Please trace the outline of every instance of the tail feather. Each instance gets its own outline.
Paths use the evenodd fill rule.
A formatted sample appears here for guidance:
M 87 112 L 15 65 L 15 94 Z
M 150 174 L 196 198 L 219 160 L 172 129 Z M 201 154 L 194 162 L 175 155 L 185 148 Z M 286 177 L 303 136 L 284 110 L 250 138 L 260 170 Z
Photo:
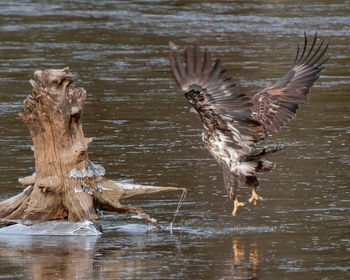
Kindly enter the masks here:
M 258 172 L 267 172 L 272 170 L 275 168 L 276 164 L 272 162 L 265 159 L 257 158 L 254 159 L 250 161 L 246 161 L 240 162 L 240 164 L 233 170 L 232 171 L 236 172 L 245 176 L 254 176 Z
M 278 151 L 282 149 L 284 147 L 280 146 L 276 146 L 272 147 L 266 147 L 262 150 L 252 154 L 242 159 L 237 169 L 239 173 L 244 175 L 247 176 L 253 176 L 258 172 L 266 172 L 270 171 L 274 169 L 276 165 L 272 162 L 262 158 L 262 157 Z
M 258 160 L 258 164 L 256 168 L 256 172 L 267 172 L 273 170 L 275 168 L 276 164 L 270 161 L 263 159 L 262 158 L 259 162 Z

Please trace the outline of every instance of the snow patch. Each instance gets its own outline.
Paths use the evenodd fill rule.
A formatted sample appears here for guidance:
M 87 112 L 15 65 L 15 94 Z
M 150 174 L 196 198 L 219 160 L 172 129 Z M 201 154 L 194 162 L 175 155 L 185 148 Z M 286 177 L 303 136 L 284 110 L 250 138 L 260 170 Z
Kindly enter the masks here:
M 129 183 L 129 181 L 121 180 L 119 181 L 115 181 L 117 185 L 121 188 L 125 190 L 138 189 L 136 188 L 149 189 L 153 189 L 158 188 L 160 187 L 152 186 L 148 186 L 139 184 Z
M 85 169 L 83 169 L 73 168 L 70 172 L 68 176 L 72 178 L 83 178 L 96 176 L 104 176 L 105 174 L 105 169 L 102 165 L 96 164 L 91 161 L 89 161 L 89 166 Z
M 105 190 L 107 190 L 108 191 L 109 190 L 111 191 L 114 190 L 106 187 L 102 187 L 104 186 L 98 184 L 96 187 L 99 192 L 101 192 Z

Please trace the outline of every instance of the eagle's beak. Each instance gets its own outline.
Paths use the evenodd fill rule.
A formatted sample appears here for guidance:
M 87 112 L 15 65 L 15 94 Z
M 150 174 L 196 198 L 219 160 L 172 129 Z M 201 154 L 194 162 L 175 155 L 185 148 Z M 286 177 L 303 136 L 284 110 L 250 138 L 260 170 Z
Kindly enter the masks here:
M 192 106 L 189 111 L 189 112 L 193 113 L 197 113 L 197 112 Z

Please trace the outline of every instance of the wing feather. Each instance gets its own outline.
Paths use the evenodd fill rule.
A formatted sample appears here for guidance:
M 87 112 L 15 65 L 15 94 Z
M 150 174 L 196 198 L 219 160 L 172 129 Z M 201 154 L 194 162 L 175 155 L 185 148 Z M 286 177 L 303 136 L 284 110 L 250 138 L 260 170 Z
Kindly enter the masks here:
M 295 114 L 300 104 L 305 104 L 308 100 L 308 95 L 315 81 L 319 78 L 319 74 L 323 69 L 323 64 L 329 59 L 327 58 L 319 63 L 324 56 L 328 48 L 328 43 L 324 48 L 324 40 L 320 43 L 316 50 L 315 49 L 317 38 L 317 33 L 316 33 L 310 48 L 307 48 L 307 38 L 305 33 L 304 36 L 304 45 L 301 55 L 299 45 L 298 48 L 293 68 L 284 76 L 274 84 L 266 88 L 262 91 L 256 94 L 253 98 L 253 104 L 252 108 L 254 119 L 261 123 L 268 132 L 272 133 L 276 132 L 291 119 L 295 118 Z
M 189 102 L 199 114 L 206 129 L 219 130 L 231 134 L 232 144 L 253 148 L 257 142 L 265 138 L 268 132 L 274 133 L 280 130 L 282 126 L 295 117 L 299 106 L 307 102 L 310 89 L 318 78 L 324 64 L 329 59 L 324 57 L 328 47 L 323 41 L 316 47 L 318 38 L 316 33 L 310 47 L 307 47 L 308 41 L 305 33 L 304 40 L 304 45 L 302 49 L 298 46 L 293 67 L 290 71 L 275 83 L 256 94 L 251 98 L 239 92 L 234 81 L 228 76 L 227 71 L 221 69 L 221 63 L 219 59 L 214 60 L 207 49 L 202 54 L 198 45 L 185 49 L 185 66 L 183 63 L 177 47 L 174 43 L 170 42 L 170 61 L 172 72 L 176 82 L 180 86 Z
M 204 56 L 201 52 L 198 45 L 185 49 L 185 58 L 186 66 L 183 65 L 177 48 L 175 44 L 171 42 L 169 44 L 171 50 L 170 55 L 170 61 L 171 67 L 175 80 L 184 92 L 186 97 L 191 105 L 196 109 L 200 116 L 204 125 L 205 129 L 219 130 L 232 135 L 226 138 L 241 149 L 247 148 L 249 153 L 255 146 L 256 142 L 265 137 L 264 129 L 258 121 L 254 120 L 251 108 L 252 107 L 251 98 L 239 92 L 234 81 L 228 76 L 227 71 L 221 69 L 221 62 L 219 59 L 213 60 L 209 51 L 205 49 Z M 186 69 L 186 75 L 182 74 L 181 69 Z

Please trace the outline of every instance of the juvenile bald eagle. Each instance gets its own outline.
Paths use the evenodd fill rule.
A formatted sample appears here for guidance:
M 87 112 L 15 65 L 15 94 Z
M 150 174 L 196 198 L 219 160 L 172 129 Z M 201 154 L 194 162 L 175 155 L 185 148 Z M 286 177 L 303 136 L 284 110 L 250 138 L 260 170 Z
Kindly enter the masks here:
M 206 49 L 203 56 L 198 46 L 190 47 L 185 50 L 185 67 L 183 64 L 176 45 L 170 41 L 170 62 L 173 75 L 188 101 L 198 113 L 203 123 L 204 131 L 202 135 L 205 145 L 221 166 L 223 170 L 224 183 L 230 199 L 234 201 L 234 208 L 232 213 L 235 217 L 238 207 L 245 204 L 238 201 L 236 192 L 239 185 L 249 185 L 252 189 L 252 195 L 248 202 L 256 202 L 262 199 L 255 191 L 259 184 L 256 176 L 257 172 L 267 172 L 275 168 L 275 164 L 263 157 L 279 150 L 281 147 L 266 147 L 258 150 L 257 144 L 266 138 L 268 134 L 275 133 L 290 120 L 294 118 L 299 105 L 307 102 L 310 89 L 318 78 L 319 74 L 328 58 L 324 58 L 328 45 L 324 46 L 323 40 L 316 49 L 317 32 L 310 48 L 307 47 L 307 38 L 305 34 L 304 46 L 301 53 L 298 45 L 296 57 L 292 69 L 284 76 L 275 83 L 260 91 L 252 97 L 239 93 L 235 83 L 228 75 L 226 70 L 221 70 L 221 63 L 219 59 L 213 60 L 210 54 Z

